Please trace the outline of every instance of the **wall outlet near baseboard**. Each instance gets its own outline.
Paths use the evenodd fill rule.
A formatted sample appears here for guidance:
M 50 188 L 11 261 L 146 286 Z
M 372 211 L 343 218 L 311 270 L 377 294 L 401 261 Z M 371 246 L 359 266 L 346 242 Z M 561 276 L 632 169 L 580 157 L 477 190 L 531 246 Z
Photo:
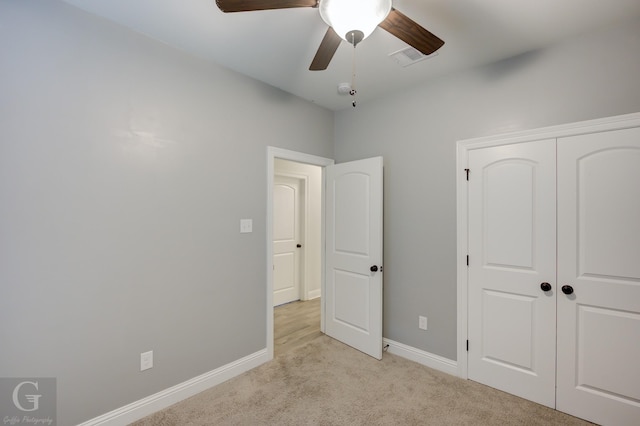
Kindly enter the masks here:
M 240 222 L 240 233 L 251 233 L 252 231 L 252 219 L 241 219 Z
M 143 371 L 149 369 L 153 367 L 153 351 L 149 351 L 140 354 L 140 371 Z
M 423 330 L 427 330 L 427 317 L 425 316 L 419 316 L 419 328 Z

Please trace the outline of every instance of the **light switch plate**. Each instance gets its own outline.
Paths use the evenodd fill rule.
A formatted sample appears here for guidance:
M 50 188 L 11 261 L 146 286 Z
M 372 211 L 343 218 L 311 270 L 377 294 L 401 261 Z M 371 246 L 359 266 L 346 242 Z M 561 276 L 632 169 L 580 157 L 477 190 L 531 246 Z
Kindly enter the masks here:
M 427 330 L 427 317 L 423 316 L 419 316 L 419 328 L 423 330 Z
M 252 219 L 241 219 L 240 222 L 240 233 L 251 233 L 252 231 Z
M 147 352 L 141 353 L 140 358 L 140 371 L 143 371 L 149 369 L 153 367 L 153 351 L 149 351 Z

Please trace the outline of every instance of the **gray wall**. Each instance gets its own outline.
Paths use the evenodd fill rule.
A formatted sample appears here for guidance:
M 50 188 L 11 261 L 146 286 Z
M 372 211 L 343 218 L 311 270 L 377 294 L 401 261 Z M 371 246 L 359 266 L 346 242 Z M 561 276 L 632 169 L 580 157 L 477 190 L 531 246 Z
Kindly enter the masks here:
M 336 113 L 335 162 L 384 155 L 385 177 L 384 337 L 451 359 L 456 359 L 456 222 L 455 149 L 457 140 L 640 111 L 640 21 L 636 20 L 566 41 L 551 47 L 487 66 L 448 76 L 381 101 Z M 418 315 L 428 316 L 428 331 L 418 330 Z M 429 61 L 414 66 L 429 67 Z
M 87 420 L 265 348 L 266 282 L 266 145 L 271 145 L 326 157 L 333 157 L 333 113 L 217 66 L 206 63 L 54 0 L 0 0 L 0 376 L 58 377 L 59 424 L 68 425 Z M 154 350 L 154 369 L 139 372 L 139 353 Z M 239 218 L 254 218 L 254 233 L 239 234 Z

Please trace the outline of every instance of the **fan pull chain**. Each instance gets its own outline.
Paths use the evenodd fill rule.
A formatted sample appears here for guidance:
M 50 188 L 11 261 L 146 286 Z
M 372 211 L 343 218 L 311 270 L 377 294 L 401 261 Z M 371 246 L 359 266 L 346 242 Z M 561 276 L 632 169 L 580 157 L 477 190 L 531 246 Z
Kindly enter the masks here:
M 355 34 L 352 32 L 351 34 L 353 47 L 352 64 L 352 77 L 350 94 L 353 98 L 352 105 L 355 109 L 356 105 L 356 93 L 357 93 L 355 84 L 356 72 L 356 58 L 355 51 L 356 45 Z

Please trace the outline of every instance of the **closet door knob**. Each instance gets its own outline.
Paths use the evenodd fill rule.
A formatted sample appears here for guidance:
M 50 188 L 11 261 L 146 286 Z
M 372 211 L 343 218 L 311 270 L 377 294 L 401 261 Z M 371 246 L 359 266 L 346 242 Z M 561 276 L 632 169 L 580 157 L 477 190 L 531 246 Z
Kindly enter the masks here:
M 569 285 L 563 285 L 561 289 L 564 294 L 569 295 L 573 293 L 574 291 L 573 287 Z
M 546 282 L 542 282 L 540 286 L 542 290 L 542 291 L 546 292 L 551 290 L 552 288 L 551 284 L 550 284 Z
M 374 265 L 370 267 L 370 271 L 373 272 L 377 272 L 378 270 L 378 266 L 376 265 Z

